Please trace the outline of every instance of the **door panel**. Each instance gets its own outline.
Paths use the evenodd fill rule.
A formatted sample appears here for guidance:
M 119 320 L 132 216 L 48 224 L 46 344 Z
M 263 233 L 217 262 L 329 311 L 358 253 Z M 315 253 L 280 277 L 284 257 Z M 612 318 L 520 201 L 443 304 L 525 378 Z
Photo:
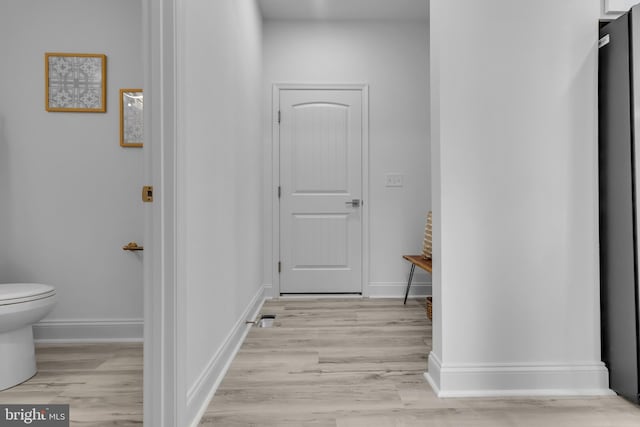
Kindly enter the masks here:
M 280 257 L 282 264 L 280 283 L 281 293 L 360 293 L 362 289 L 362 220 L 360 208 L 351 206 L 347 203 L 362 198 L 362 93 L 358 90 L 298 90 L 282 89 L 280 93 L 280 184 L 282 188 L 280 204 Z
M 318 268 L 333 269 L 337 268 L 344 269 L 348 267 L 348 214 L 326 214 L 322 215 L 312 214 L 294 214 L 292 228 L 292 258 L 291 266 L 294 270 Z
M 293 141 L 295 142 L 292 146 L 294 171 L 292 178 L 293 191 L 297 194 L 307 193 L 326 194 L 348 193 L 348 135 L 346 127 L 348 122 L 348 106 L 342 105 L 317 103 L 293 106 Z
M 601 37 L 609 35 L 611 42 L 599 49 L 599 183 L 600 239 L 601 310 L 602 320 L 602 357 L 609 370 L 610 387 L 618 393 L 634 401 L 638 400 L 637 298 L 637 286 L 635 256 L 634 206 L 632 129 L 629 42 L 629 23 L 626 15 L 601 29 Z

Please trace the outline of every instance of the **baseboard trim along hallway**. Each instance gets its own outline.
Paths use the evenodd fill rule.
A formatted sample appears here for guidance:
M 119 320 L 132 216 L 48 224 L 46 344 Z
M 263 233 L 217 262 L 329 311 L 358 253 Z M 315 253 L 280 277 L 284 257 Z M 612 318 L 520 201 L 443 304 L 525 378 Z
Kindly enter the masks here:
M 368 295 L 371 298 L 404 298 L 406 290 L 407 284 L 406 282 L 372 282 L 369 284 Z M 432 287 L 430 282 L 418 282 L 414 281 L 411 286 L 409 296 L 415 298 L 423 298 L 431 295 Z
M 33 326 L 35 342 L 40 343 L 87 343 L 110 342 L 143 342 L 143 319 L 83 319 L 77 320 L 45 320 Z
M 363 291 L 363 296 L 373 298 L 404 298 L 406 290 L 407 282 L 371 282 Z M 432 289 L 431 282 L 418 282 L 414 281 L 411 286 L 410 292 L 409 296 L 413 298 L 424 298 L 431 295 Z M 273 284 L 264 284 L 266 299 L 275 298 Z M 306 294 L 307 298 L 311 297 L 316 298 L 320 296 L 315 295 Z M 339 297 L 340 295 L 336 294 L 332 294 L 327 297 Z M 304 297 L 304 294 L 296 294 L 300 297 Z
M 219 350 L 210 360 L 206 368 L 194 384 L 188 391 L 187 396 L 187 414 L 196 414 L 188 421 L 187 425 L 194 427 L 198 424 L 226 373 L 243 343 L 252 325 L 246 323 L 246 319 L 255 319 L 262 308 L 265 301 L 265 287 L 261 286 L 253 298 L 237 321 L 234 327 Z
M 608 387 L 608 372 L 603 363 L 567 364 L 539 364 L 535 365 L 513 364 L 444 365 L 432 351 L 428 359 L 428 371 L 424 376 L 439 398 L 468 397 L 546 396 L 607 396 L 616 395 Z

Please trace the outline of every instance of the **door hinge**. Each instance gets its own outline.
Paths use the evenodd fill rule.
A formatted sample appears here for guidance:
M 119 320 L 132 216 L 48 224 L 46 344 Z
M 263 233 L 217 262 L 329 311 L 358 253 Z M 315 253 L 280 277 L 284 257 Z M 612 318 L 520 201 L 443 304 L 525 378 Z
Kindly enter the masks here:
M 278 114 L 278 122 L 280 125 L 281 121 L 281 112 L 279 109 Z
M 281 263 L 279 260 L 278 265 L 278 273 L 281 273 Z
M 145 202 L 153 202 L 153 186 L 143 186 L 142 191 L 142 201 Z
M 281 197 L 281 186 L 278 186 L 277 193 L 279 200 Z

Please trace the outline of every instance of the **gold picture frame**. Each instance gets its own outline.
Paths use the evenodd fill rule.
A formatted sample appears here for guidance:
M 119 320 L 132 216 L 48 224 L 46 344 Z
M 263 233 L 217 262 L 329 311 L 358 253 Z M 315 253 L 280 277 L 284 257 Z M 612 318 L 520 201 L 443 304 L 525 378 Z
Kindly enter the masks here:
M 120 89 L 120 94 L 119 98 L 120 106 L 120 146 L 125 147 L 143 147 L 143 89 Z
M 46 52 L 45 57 L 45 109 L 49 112 L 93 112 L 102 113 L 106 112 L 106 55 L 102 54 L 68 53 L 54 53 Z

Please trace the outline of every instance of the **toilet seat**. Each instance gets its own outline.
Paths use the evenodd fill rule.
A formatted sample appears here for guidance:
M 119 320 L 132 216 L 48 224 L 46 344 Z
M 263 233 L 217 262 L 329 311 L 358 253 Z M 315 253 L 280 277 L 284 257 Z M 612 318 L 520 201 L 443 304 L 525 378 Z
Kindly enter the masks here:
M 49 285 L 32 283 L 20 283 L 18 284 L 0 284 L 0 306 L 34 301 L 55 296 L 56 292 L 54 287 Z

